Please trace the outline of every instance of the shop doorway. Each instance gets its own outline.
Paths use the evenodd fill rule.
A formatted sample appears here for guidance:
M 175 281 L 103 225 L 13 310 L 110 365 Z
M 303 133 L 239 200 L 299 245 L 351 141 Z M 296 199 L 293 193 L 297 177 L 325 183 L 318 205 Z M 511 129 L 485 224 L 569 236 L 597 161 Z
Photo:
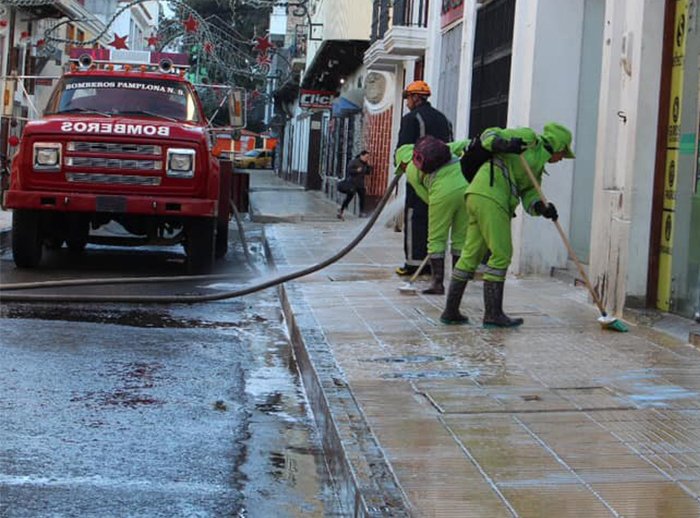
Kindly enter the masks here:
M 507 123 L 508 103 L 513 33 L 515 9 L 515 0 L 495 0 L 478 10 L 476 28 L 473 62 L 471 103 L 469 125 L 469 137 L 477 136 L 486 128 L 496 126 L 505 127 Z

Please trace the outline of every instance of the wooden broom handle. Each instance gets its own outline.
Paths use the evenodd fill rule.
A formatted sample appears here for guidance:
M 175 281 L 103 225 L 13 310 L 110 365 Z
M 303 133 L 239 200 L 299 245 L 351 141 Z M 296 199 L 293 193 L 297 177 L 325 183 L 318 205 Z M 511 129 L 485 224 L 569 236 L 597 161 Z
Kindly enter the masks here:
M 583 279 L 585 284 L 601 314 L 605 317 L 607 314 L 599 297 L 595 291 L 580 261 L 574 251 L 558 220 L 554 220 L 553 222 L 567 250 L 569 255 L 575 263 L 579 273 Z M 541 201 L 546 207 L 549 203 L 544 194 L 539 183 L 535 177 L 529 165 L 522 154 L 519 156 L 521 163 L 537 192 Z

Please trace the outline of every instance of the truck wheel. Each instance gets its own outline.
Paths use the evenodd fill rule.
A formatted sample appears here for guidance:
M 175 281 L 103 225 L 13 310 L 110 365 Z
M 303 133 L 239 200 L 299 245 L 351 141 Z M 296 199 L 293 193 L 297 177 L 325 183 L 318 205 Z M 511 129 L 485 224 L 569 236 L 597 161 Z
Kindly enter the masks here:
M 186 224 L 186 241 L 185 245 L 187 273 L 193 275 L 209 273 L 212 269 L 214 264 L 215 236 L 216 220 L 208 218 L 191 218 Z
M 18 268 L 33 268 L 37 266 L 41 260 L 42 254 L 42 241 L 40 221 L 42 216 L 37 211 L 22 210 L 15 210 L 13 213 L 12 226 L 12 249 L 14 262 Z
M 215 249 L 215 259 L 221 259 L 226 255 L 228 247 L 228 241 L 229 221 L 227 220 L 223 222 L 219 221 L 217 224 L 216 234 Z

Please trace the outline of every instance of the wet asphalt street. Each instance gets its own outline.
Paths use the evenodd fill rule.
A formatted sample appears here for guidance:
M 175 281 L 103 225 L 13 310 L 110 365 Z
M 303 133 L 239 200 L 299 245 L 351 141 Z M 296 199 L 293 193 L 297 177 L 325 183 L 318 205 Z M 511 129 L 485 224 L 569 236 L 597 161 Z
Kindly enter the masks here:
M 291 354 L 275 290 L 270 289 L 243 298 L 193 305 L 84 305 L 2 303 L 0 316 L 0 517 L 68 516 L 339 516 L 314 428 Z M 117 252 L 91 248 L 80 260 L 83 277 L 176 273 L 179 254 Z M 92 290 L 167 292 L 205 292 L 213 288 L 236 289 L 252 272 L 241 265 L 242 255 L 231 252 L 219 270 L 233 273 L 233 280 L 211 284 L 97 287 Z M 75 276 L 73 259 L 64 250 L 47 255 L 41 269 L 29 274 L 15 270 L 8 252 L 0 259 L 3 283 Z

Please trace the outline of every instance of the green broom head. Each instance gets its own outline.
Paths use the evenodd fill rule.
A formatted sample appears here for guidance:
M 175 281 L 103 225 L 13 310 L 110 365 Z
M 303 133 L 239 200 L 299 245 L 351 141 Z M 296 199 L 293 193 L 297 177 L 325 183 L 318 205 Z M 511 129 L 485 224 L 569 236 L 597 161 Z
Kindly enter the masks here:
M 598 318 L 598 321 L 601 325 L 603 329 L 610 330 L 618 332 L 628 332 L 629 330 L 627 326 L 620 320 L 606 315 L 603 315 Z

